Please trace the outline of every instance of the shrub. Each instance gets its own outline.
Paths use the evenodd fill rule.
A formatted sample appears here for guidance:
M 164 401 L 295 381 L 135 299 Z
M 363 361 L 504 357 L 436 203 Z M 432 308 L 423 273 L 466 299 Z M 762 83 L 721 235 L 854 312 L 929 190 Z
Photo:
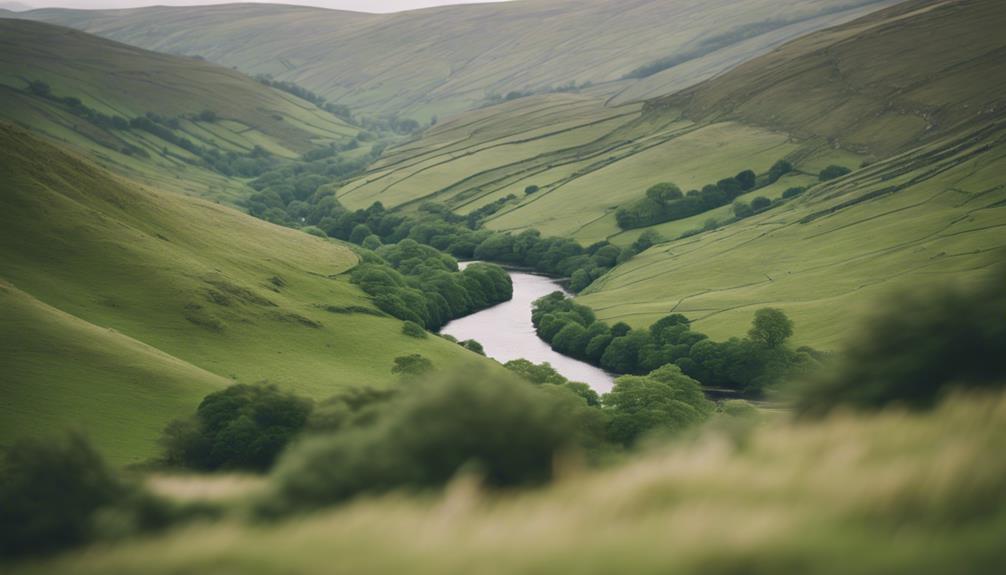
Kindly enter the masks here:
M 754 213 L 758 213 L 766 210 L 772 206 L 772 202 L 769 198 L 762 196 L 758 196 L 753 199 L 750 206 Z
M 470 339 L 459 343 L 464 348 L 468 350 L 483 356 L 486 356 L 483 346 L 477 341 L 473 339 Z
M 806 189 L 802 187 L 791 187 L 784 191 L 782 195 L 782 199 L 790 199 L 798 196 L 804 193 Z
M 532 386 L 511 376 L 500 376 L 472 368 L 408 386 L 383 411 L 373 426 L 306 440 L 284 457 L 276 473 L 277 492 L 269 500 L 273 511 L 314 510 L 319 505 L 336 503 L 363 493 L 380 493 L 399 488 L 423 489 L 440 487 L 463 470 L 477 472 L 489 487 L 505 487 L 544 483 L 551 478 L 556 457 L 570 450 L 593 450 L 600 446 L 604 432 L 602 415 L 570 391 L 556 386 Z
M 754 210 L 747 203 L 737 200 L 739 201 L 735 201 L 732 208 L 736 218 L 741 219 L 748 217 L 754 214 Z
M 407 336 L 422 339 L 427 338 L 428 334 L 424 328 L 415 322 L 405 321 L 402 327 L 402 333 Z
M 261 471 L 268 469 L 285 446 L 302 430 L 313 407 L 310 401 L 290 393 L 282 392 L 274 385 L 262 384 L 249 385 L 239 384 L 208 395 L 200 404 L 193 418 L 176 420 L 168 425 L 161 440 L 165 450 L 165 459 L 168 463 L 201 470 L 242 469 Z
M 211 123 L 217 121 L 217 115 L 214 111 L 210 110 L 204 110 L 198 114 L 197 119 L 200 121 Z
M 837 165 L 830 165 L 819 172 L 819 180 L 823 182 L 833 180 L 852 172 L 852 170 L 846 167 Z
M 804 413 L 821 414 L 840 404 L 873 409 L 897 402 L 915 408 L 930 408 L 951 390 L 965 388 L 999 388 L 1006 385 L 1006 309 L 1006 266 L 1001 266 L 979 285 L 968 289 L 947 287 L 925 294 L 901 294 L 865 322 L 859 335 L 849 340 L 834 371 L 799 392 L 798 409 Z
M 400 356 L 395 358 L 392 373 L 406 377 L 415 377 L 422 376 L 434 370 L 433 365 L 430 360 L 419 354 L 411 354 L 406 356 Z
M 539 186 L 535 185 L 530 185 L 525 188 L 524 192 L 526 195 L 530 195 L 536 193 L 540 190 Z
M 77 435 L 70 435 L 58 441 L 22 440 L 11 445 L 4 456 L 0 481 L 0 556 L 17 556 L 49 552 L 85 542 L 94 536 L 96 512 L 121 498 L 127 491 L 87 441 Z

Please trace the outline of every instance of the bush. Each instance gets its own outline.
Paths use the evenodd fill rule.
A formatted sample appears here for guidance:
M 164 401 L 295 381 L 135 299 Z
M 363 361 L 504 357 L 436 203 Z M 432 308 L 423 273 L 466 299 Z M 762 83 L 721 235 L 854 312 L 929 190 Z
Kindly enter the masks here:
M 634 445 L 644 434 L 657 433 L 675 433 L 706 420 L 714 411 L 716 405 L 706 399 L 698 382 L 684 375 L 676 365 L 666 365 L 645 376 L 624 376 L 617 379 L 611 392 L 603 397 L 603 404 L 609 415 L 608 438 L 627 446 Z
M 536 193 L 540 191 L 540 187 L 536 185 L 530 185 L 525 188 L 524 192 L 526 195 L 530 195 Z
M 1006 266 L 1001 266 L 981 284 L 969 289 L 947 287 L 922 295 L 903 294 L 892 300 L 864 324 L 859 335 L 850 339 L 833 372 L 801 390 L 797 404 L 802 413 L 822 414 L 839 405 L 849 405 L 862 408 L 877 408 L 896 403 L 915 408 L 929 408 L 954 389 L 1000 388 L 1006 385 L 1006 303 Z
M 430 360 L 419 354 L 411 354 L 406 356 L 400 356 L 395 358 L 392 373 L 406 377 L 416 377 L 421 376 L 433 371 L 434 367 Z
M 806 189 L 802 187 L 793 187 L 789 188 L 783 192 L 782 197 L 784 199 L 790 199 L 798 196 L 804 193 Z
M 167 463 L 207 471 L 222 469 L 240 469 L 263 471 L 269 468 L 282 450 L 304 427 L 313 407 L 310 401 L 289 393 L 281 392 L 275 385 L 261 384 L 250 385 L 238 384 L 208 395 L 199 405 L 194 417 L 171 422 L 167 427 L 162 438 Z
M 757 213 L 764 211 L 768 209 L 772 206 L 772 202 L 769 198 L 762 196 L 758 196 L 753 199 L 750 206 L 753 211 Z
M 440 487 L 465 469 L 479 474 L 488 487 L 504 487 L 539 484 L 551 479 L 556 457 L 571 450 L 592 451 L 600 446 L 603 436 L 603 416 L 568 390 L 554 386 L 533 386 L 509 376 L 491 375 L 473 368 L 410 386 L 384 408 L 374 426 L 306 440 L 284 457 L 276 474 L 278 489 L 267 506 L 273 511 L 311 510 L 365 493 L 381 493 L 400 488 L 422 489 Z
M 94 536 L 96 513 L 124 496 L 127 490 L 117 479 L 89 443 L 80 436 L 70 435 L 58 441 L 24 440 L 12 444 L 4 456 L 0 478 L 0 556 L 12 557 L 49 552 L 86 542 Z
M 402 328 L 402 333 L 407 336 L 421 339 L 425 339 L 428 335 L 425 329 L 417 323 L 409 321 L 404 321 Z
M 214 111 L 210 110 L 204 110 L 198 114 L 197 118 L 199 121 L 211 123 L 215 122 L 217 119 L 217 115 Z
M 852 172 L 852 170 L 846 167 L 837 165 L 830 165 L 819 172 L 819 180 L 823 182 L 836 179 Z

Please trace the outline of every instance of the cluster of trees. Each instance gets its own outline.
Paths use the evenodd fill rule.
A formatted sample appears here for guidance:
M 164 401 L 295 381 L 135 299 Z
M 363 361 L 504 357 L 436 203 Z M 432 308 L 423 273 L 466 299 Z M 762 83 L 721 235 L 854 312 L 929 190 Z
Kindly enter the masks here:
M 500 267 L 490 264 L 471 264 L 461 271 L 453 258 L 431 247 L 406 239 L 396 244 L 378 247 L 376 256 L 369 256 L 352 272 L 352 281 L 374 298 L 375 306 L 396 318 L 412 322 L 429 330 L 437 330 L 451 320 L 508 300 L 512 297 L 512 283 L 508 274 Z
M 348 121 L 352 121 L 353 117 L 351 109 L 347 106 L 327 101 L 324 97 L 293 82 L 276 80 L 269 74 L 255 75 L 256 80 L 263 84 L 290 94 L 312 103 L 334 115 Z
M 371 249 L 409 239 L 445 252 L 457 258 L 476 259 L 529 268 L 552 276 L 572 278 L 571 289 L 578 292 L 613 267 L 638 252 L 647 240 L 654 241 L 654 235 L 647 236 L 637 246 L 624 249 L 604 241 L 585 247 L 568 238 L 544 237 L 535 229 L 515 234 L 472 228 L 467 217 L 455 214 L 441 204 L 425 203 L 413 214 L 387 210 L 378 202 L 366 209 L 351 211 L 343 207 L 327 188 L 323 188 L 312 198 L 297 206 L 301 223 L 316 226 L 328 236 L 358 244 Z
M 59 97 L 53 94 L 49 85 L 40 81 L 31 81 L 26 89 L 33 94 L 64 105 L 69 112 L 103 129 L 120 131 L 135 130 L 145 131 L 168 143 L 178 147 L 197 157 L 197 160 L 170 152 L 166 146 L 160 151 L 163 156 L 172 156 L 183 161 L 209 168 L 227 176 L 256 177 L 276 166 L 278 162 L 263 148 L 256 146 L 248 153 L 222 152 L 217 148 L 198 145 L 188 138 L 177 134 L 181 127 L 180 119 L 149 112 L 142 116 L 127 118 L 116 115 L 107 115 L 85 105 L 78 97 Z M 123 142 L 118 148 L 123 154 L 149 158 L 150 154 L 145 148 Z M 204 110 L 197 114 L 190 116 L 190 120 L 210 123 L 217 121 L 217 114 L 210 110 Z
M 712 342 L 706 335 L 692 330 L 690 321 L 682 314 L 673 314 L 660 319 L 645 330 L 635 330 L 622 321 L 612 326 L 597 320 L 591 308 L 577 304 L 559 291 L 535 302 L 532 318 L 538 335 L 556 351 L 617 373 L 644 374 L 670 364 L 678 366 L 684 373 L 711 388 L 729 390 L 749 396 L 757 396 L 795 370 L 809 368 L 818 362 L 819 354 L 808 347 L 793 351 L 784 344 L 792 334 L 792 322 L 779 310 L 768 308 L 757 311 L 751 330 L 746 338 L 733 338 L 724 342 Z
M 768 172 L 759 176 L 751 170 L 745 170 L 732 177 L 722 179 L 715 183 L 704 186 L 701 190 L 691 190 L 686 193 L 673 183 L 662 183 L 652 186 L 647 190 L 644 198 L 627 207 L 619 209 L 616 213 L 617 224 L 623 229 L 646 227 L 665 222 L 687 218 L 729 204 L 744 193 L 773 183 L 793 169 L 792 165 L 783 159 L 774 164 Z
M 820 171 L 818 177 L 819 181 L 824 182 L 839 178 L 847 174 L 851 173 L 851 169 L 847 167 L 838 165 L 829 165 Z

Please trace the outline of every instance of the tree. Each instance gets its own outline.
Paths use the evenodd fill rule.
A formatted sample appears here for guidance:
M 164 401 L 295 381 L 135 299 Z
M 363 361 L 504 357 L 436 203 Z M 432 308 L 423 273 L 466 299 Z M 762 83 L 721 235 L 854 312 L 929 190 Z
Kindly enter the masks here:
M 768 182 L 773 183 L 779 180 L 784 175 L 791 172 L 793 168 L 792 164 L 785 160 L 778 160 L 770 169 L 768 175 Z
M 716 405 L 706 399 L 698 382 L 683 374 L 676 365 L 666 365 L 645 376 L 625 376 L 618 378 L 612 391 L 602 398 L 604 408 L 609 414 L 608 434 L 610 439 L 631 447 L 645 434 L 655 432 L 674 433 L 705 420 L 713 413 Z
M 735 178 L 741 185 L 742 190 L 746 191 L 751 190 L 755 187 L 757 178 L 755 172 L 749 169 L 736 174 Z
M 365 224 L 356 224 L 349 237 L 349 241 L 358 245 L 362 244 L 365 239 L 372 234 L 371 229 Z
M 660 204 L 666 204 L 674 200 L 680 199 L 684 197 L 683 193 L 677 185 L 665 181 L 664 183 L 659 183 L 646 190 L 646 197 Z
M 754 210 L 746 203 L 739 200 L 734 202 L 733 207 L 733 211 L 737 219 L 742 219 L 753 215 Z
M 210 110 L 204 110 L 198 114 L 198 120 L 205 122 L 211 123 L 217 121 L 217 115 L 214 111 Z
M 165 449 L 165 458 L 169 463 L 204 470 L 230 469 L 267 470 L 282 450 L 303 428 L 313 408 L 311 401 L 289 393 L 280 391 L 276 386 L 262 383 L 253 385 L 238 384 L 206 396 L 197 409 L 194 417 L 171 422 L 165 430 L 161 441 Z
M 589 286 L 592 280 L 589 272 L 583 269 L 578 269 L 573 274 L 570 280 L 570 290 L 577 293 Z
M 763 308 L 756 311 L 752 326 L 748 334 L 749 338 L 770 348 L 780 347 L 793 333 L 793 323 L 782 310 L 771 308 Z
M 395 358 L 392 373 L 397 374 L 402 376 L 417 377 L 427 374 L 433 370 L 433 365 L 431 361 L 419 354 L 412 354 L 405 356 L 400 356 Z
M 805 188 L 801 187 L 791 187 L 784 191 L 782 195 L 782 199 L 790 199 L 798 196 L 805 192 Z
M 404 321 L 402 328 L 402 333 L 407 336 L 419 339 L 425 339 L 428 335 L 425 329 L 417 323 L 409 321 Z
M 846 167 L 837 165 L 830 165 L 819 172 L 819 180 L 823 182 L 833 180 L 852 172 L 852 170 Z
M 524 192 L 526 195 L 530 195 L 536 193 L 540 190 L 539 186 L 535 185 L 530 185 L 525 188 Z
M 752 200 L 751 205 L 751 209 L 756 213 L 761 212 L 771 207 L 772 203 L 770 199 L 766 197 L 762 196 L 758 196 Z

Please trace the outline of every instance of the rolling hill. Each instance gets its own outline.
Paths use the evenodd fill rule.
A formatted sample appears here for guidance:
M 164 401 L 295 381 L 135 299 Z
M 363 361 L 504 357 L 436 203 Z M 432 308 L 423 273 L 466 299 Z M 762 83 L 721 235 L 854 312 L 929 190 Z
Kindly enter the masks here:
M 490 229 L 517 231 L 533 227 L 548 235 L 573 236 L 585 245 L 604 240 L 627 246 L 644 230 L 621 231 L 614 211 L 643 196 L 646 187 L 671 180 L 687 191 L 751 168 L 762 174 L 778 159 L 789 159 L 797 169 L 776 183 L 741 198 L 764 196 L 776 201 L 788 188 L 814 186 L 804 197 L 756 217 L 727 225 L 734 217 L 730 206 L 652 227 L 670 241 L 703 228 L 710 219 L 719 230 L 660 245 L 601 279 L 581 298 L 604 319 L 646 325 L 672 310 L 684 312 L 716 338 L 741 335 L 757 306 L 780 306 L 796 318 L 800 342 L 827 347 L 841 339 L 857 308 L 889 289 L 912 281 L 926 283 L 968 274 L 996 257 L 990 250 L 1003 244 L 1001 136 L 1004 39 L 994 31 L 1006 23 L 1006 9 L 995 1 L 911 1 L 797 40 L 688 90 L 641 104 L 609 105 L 578 95 L 551 95 L 521 100 L 466 114 L 432 129 L 419 141 L 392 149 L 366 174 L 338 191 L 342 202 L 362 208 L 375 201 L 408 208 L 432 199 L 464 213 L 511 194 L 518 196 L 485 222 Z M 818 171 L 831 164 L 863 169 L 828 185 L 818 183 Z M 523 189 L 533 184 L 541 190 L 526 196 Z
M 300 98 L 262 84 L 242 74 L 197 59 L 158 54 L 62 27 L 24 20 L 0 19 L 0 117 L 84 149 L 100 163 L 145 183 L 219 199 L 234 199 L 241 187 L 225 169 L 210 169 L 219 158 L 236 157 L 228 166 L 259 161 L 261 157 L 294 158 L 311 149 L 351 139 L 360 131 L 337 117 Z M 129 121 L 150 115 L 157 121 L 141 125 Z
M 894 0 L 795 0 L 782 5 L 772 0 L 751 0 L 741 3 L 725 0 L 631 0 L 614 3 L 603 0 L 528 0 L 517 2 L 445 7 L 394 14 L 377 15 L 288 6 L 239 4 L 196 8 L 153 8 L 113 11 L 38 10 L 19 15 L 79 29 L 130 44 L 163 52 L 194 55 L 253 74 L 263 73 L 293 81 L 366 115 L 402 114 L 425 122 L 434 116 L 447 117 L 512 93 L 573 89 L 604 98 L 638 99 L 645 95 L 662 95 L 709 77 L 796 36 L 860 16 Z
M 396 356 L 419 352 L 441 366 L 476 356 L 440 338 L 415 339 L 402 335 L 400 321 L 384 317 L 344 274 L 358 261 L 349 248 L 294 230 L 278 227 L 217 204 L 143 186 L 125 180 L 22 129 L 0 123 L 0 295 L 5 312 L 0 319 L 4 374 L 0 387 L 0 444 L 22 435 L 54 433 L 68 424 L 82 428 L 117 463 L 133 462 L 153 454 L 158 433 L 169 419 L 191 412 L 205 394 L 232 381 L 251 383 L 264 380 L 321 399 L 343 386 L 387 385 L 396 380 L 390 369 Z

